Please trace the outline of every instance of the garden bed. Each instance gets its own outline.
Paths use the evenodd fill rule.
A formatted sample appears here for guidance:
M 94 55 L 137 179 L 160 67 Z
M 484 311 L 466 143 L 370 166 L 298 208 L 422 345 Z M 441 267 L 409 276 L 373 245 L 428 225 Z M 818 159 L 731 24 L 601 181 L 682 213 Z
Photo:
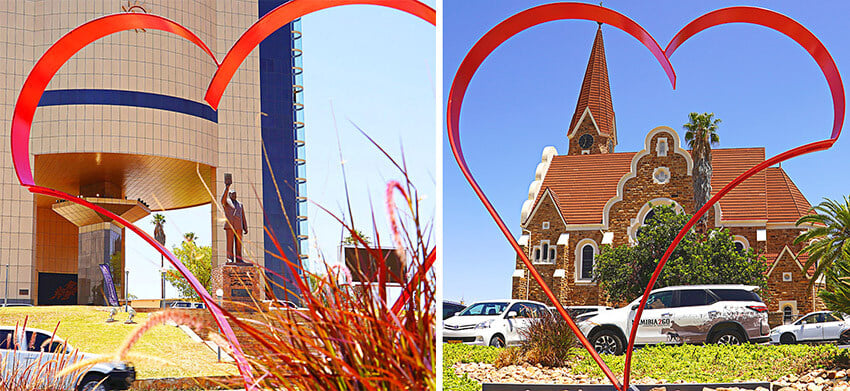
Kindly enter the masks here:
M 776 382 L 779 387 L 812 384 L 814 389 L 805 387 L 795 389 L 814 391 L 841 390 L 849 388 L 846 368 L 850 367 L 850 353 L 831 345 L 815 345 L 770 346 L 758 345 L 726 346 L 708 345 L 699 346 L 685 345 L 681 346 L 655 346 L 638 349 L 633 355 L 632 383 L 646 384 L 701 383 L 763 382 Z M 482 383 L 590 384 L 608 384 L 607 380 L 585 350 L 574 349 L 574 357 L 567 366 L 555 368 L 519 363 L 505 363 L 498 359 L 504 349 L 463 345 L 443 344 L 443 382 L 445 390 L 480 391 Z M 604 360 L 616 375 L 623 372 L 624 356 L 603 356 Z

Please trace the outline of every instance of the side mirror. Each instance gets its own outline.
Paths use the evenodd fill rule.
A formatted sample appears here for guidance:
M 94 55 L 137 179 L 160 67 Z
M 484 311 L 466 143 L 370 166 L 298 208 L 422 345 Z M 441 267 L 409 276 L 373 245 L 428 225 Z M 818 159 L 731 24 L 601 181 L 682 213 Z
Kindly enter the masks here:
M 509 311 L 506 316 L 507 319 L 513 318 L 517 317 L 517 312 L 515 311 Z
M 639 304 L 636 304 L 632 306 L 631 309 L 632 310 L 636 310 L 639 306 Z
M 808 321 L 805 321 L 805 320 L 800 323 L 803 325 L 809 324 L 808 323 Z
M 450 315 L 453 316 L 457 316 L 462 312 L 460 311 L 456 312 L 454 312 Z

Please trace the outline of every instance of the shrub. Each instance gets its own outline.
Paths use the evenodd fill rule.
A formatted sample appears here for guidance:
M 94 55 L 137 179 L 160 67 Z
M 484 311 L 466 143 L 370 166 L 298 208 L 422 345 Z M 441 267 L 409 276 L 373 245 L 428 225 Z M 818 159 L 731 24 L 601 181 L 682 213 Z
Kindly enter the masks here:
M 520 331 L 523 340 L 517 348 L 504 349 L 495 363 L 499 367 L 525 363 L 533 365 L 538 364 L 549 367 L 556 367 L 567 366 L 575 354 L 573 348 L 578 346 L 576 337 L 566 322 L 558 316 L 552 315 L 547 315 L 537 319 L 530 321 L 528 327 Z

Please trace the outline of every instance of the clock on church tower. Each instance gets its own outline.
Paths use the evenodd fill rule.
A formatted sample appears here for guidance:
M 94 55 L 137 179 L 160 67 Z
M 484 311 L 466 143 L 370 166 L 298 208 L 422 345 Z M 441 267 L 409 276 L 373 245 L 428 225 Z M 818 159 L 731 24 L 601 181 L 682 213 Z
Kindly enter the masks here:
M 583 134 L 579 139 L 579 147 L 584 150 L 590 149 L 593 144 L 594 139 L 592 135 L 588 134 Z

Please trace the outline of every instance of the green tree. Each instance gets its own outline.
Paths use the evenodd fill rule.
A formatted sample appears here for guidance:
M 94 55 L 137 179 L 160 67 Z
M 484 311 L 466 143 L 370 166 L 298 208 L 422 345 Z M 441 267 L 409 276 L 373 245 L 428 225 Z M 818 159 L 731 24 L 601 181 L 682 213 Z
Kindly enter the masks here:
M 832 269 L 839 261 L 850 261 L 850 213 L 850 199 L 845 195 L 843 203 L 830 199 L 826 199 L 818 205 L 812 208 L 812 213 L 802 217 L 797 221 L 795 225 L 810 224 L 810 228 L 802 233 L 794 240 L 794 244 L 807 243 L 799 252 L 809 254 L 805 267 L 807 271 L 812 265 L 818 265 L 811 279 L 812 283 L 824 274 L 833 274 L 835 278 L 850 277 L 850 273 L 844 274 L 844 270 L 840 268 Z
M 713 113 L 706 113 L 700 114 L 692 111 L 689 115 L 689 122 L 682 126 L 686 130 L 685 139 L 690 149 L 694 161 L 693 176 L 693 197 L 695 212 L 704 206 L 710 198 L 711 192 L 712 162 L 712 145 L 719 143 L 719 137 L 716 132 L 721 119 L 715 119 Z M 706 215 L 703 215 L 699 222 L 704 232 L 706 223 Z
M 212 268 L 211 261 L 211 257 L 212 251 L 210 246 L 198 246 L 192 241 L 182 241 L 179 247 L 174 247 L 172 250 L 175 255 L 199 281 L 208 291 L 212 288 L 211 273 Z M 171 268 L 166 275 L 166 280 L 173 286 L 178 289 L 181 296 L 188 299 L 200 300 L 200 296 L 196 293 L 187 280 L 175 270 Z
M 360 245 L 360 241 L 356 240 L 354 235 L 350 235 L 343 239 L 342 244 L 353 245 L 357 246 Z M 372 244 L 371 243 L 371 239 L 360 231 L 355 229 L 354 232 L 360 239 L 368 245 Z
M 766 264 L 763 258 L 748 250 L 739 253 L 735 248 L 733 237 L 727 229 L 713 229 L 706 234 L 689 231 L 673 252 L 655 284 L 655 288 L 678 285 L 711 284 L 741 284 L 754 285 L 766 288 Z M 594 277 L 610 300 L 614 302 L 631 301 L 643 293 L 658 262 L 691 215 L 676 213 L 672 206 L 653 206 L 654 217 L 638 230 L 636 246 L 625 245 L 616 247 L 605 246 L 596 259 Z

